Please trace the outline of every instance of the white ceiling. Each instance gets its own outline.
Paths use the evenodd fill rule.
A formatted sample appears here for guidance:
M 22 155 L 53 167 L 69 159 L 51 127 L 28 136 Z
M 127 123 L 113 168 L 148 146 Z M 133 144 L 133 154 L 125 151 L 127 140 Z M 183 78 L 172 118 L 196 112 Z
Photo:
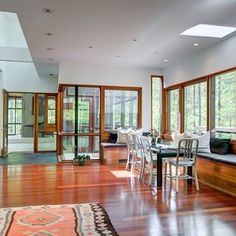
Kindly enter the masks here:
M 189 28 L 200 23 L 217 25 L 236 26 L 236 0 L 39 0 L 0 0 L 0 11 L 8 11 L 17 13 L 33 59 L 36 64 L 39 73 L 49 73 L 51 68 L 51 73 L 55 73 L 57 62 L 68 60 L 77 60 L 83 63 L 128 66 L 153 67 L 162 68 L 170 65 L 174 63 L 224 39 L 219 39 L 199 37 L 180 36 L 180 33 Z M 48 8 L 54 9 L 52 14 L 45 14 L 41 9 Z M 192 45 L 196 42 L 201 43 L 197 48 Z M 54 34 L 51 37 L 44 34 L 48 32 Z M 53 50 L 47 50 L 47 48 L 53 48 Z M 50 57 L 55 60 L 49 61 Z M 92 50 L 88 46 L 93 46 Z M 168 62 L 163 61 L 168 58 Z

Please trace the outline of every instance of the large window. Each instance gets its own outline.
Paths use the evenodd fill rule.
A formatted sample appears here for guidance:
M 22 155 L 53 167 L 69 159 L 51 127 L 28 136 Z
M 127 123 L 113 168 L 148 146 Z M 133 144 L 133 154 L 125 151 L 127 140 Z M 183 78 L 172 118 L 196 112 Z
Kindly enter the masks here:
M 129 127 L 136 128 L 138 127 L 138 91 L 129 90 L 114 90 L 109 89 L 105 90 L 105 130 L 109 130 L 116 129 L 120 127 L 127 128 Z
M 160 132 L 161 130 L 162 112 L 162 78 L 160 77 L 153 76 L 152 79 L 152 113 L 151 111 L 152 117 L 152 127 Z
M 205 81 L 203 82 L 191 85 L 185 87 L 184 92 L 185 96 L 184 97 L 184 115 L 185 127 L 185 131 L 190 131 L 201 132 L 207 130 L 207 82 Z
M 174 89 L 169 91 L 168 92 L 168 126 L 170 131 L 173 131 L 180 130 L 180 119 L 179 106 L 179 89 Z
M 22 120 L 22 98 L 20 97 L 9 97 L 8 102 L 8 134 L 11 135 L 19 135 L 21 134 Z
M 231 72 L 225 73 L 214 76 L 211 80 L 211 105 L 210 103 L 211 111 L 211 128 L 215 128 L 216 131 L 227 132 L 236 132 L 236 70 Z

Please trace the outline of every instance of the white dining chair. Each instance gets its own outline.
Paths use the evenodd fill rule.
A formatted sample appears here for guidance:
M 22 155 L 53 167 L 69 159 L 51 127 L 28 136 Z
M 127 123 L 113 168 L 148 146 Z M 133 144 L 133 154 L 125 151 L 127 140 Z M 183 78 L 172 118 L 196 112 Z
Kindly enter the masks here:
M 140 179 L 143 179 L 144 173 L 147 172 L 148 174 L 148 182 L 149 186 L 151 186 L 153 181 L 154 167 L 154 166 L 156 163 L 157 159 L 156 155 L 153 155 L 153 153 L 151 149 L 151 145 L 150 140 L 148 137 L 143 136 L 141 137 L 140 137 L 142 152 L 142 167 L 141 172 Z

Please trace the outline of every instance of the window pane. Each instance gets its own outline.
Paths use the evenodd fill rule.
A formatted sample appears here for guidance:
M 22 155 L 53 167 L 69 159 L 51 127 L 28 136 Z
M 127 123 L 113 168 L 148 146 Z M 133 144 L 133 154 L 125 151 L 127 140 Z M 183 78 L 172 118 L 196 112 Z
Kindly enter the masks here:
M 17 109 L 16 112 L 16 123 L 22 123 L 22 110 L 21 109 Z
M 9 97 L 8 100 L 8 108 L 15 108 L 15 97 Z
M 15 123 L 15 109 L 9 109 L 8 112 L 8 123 Z
M 180 130 L 179 110 L 179 89 L 175 89 L 168 92 L 168 107 L 169 115 L 168 119 L 169 123 L 169 130 L 171 131 L 175 131 Z
M 48 110 L 48 124 L 55 124 L 56 122 L 56 110 Z
M 21 135 L 21 131 L 22 125 L 20 124 L 16 124 L 16 135 Z
M 211 123 L 211 128 L 216 128 L 217 131 L 227 131 L 231 132 L 232 131 L 236 132 L 236 71 L 232 71 L 234 72 L 230 72 L 223 74 L 218 75 L 212 78 L 211 83 L 212 81 L 211 108 L 211 113 L 213 117 L 211 119 L 212 125 Z
M 50 97 L 48 97 L 48 109 L 52 109 L 55 110 L 56 108 L 56 97 L 54 96 Z
M 152 77 L 152 114 L 152 128 L 154 128 L 158 130 L 159 131 L 161 130 L 161 126 L 162 110 L 162 81 L 160 77 Z
M 63 131 L 66 132 L 74 132 L 75 130 L 75 87 L 65 87 L 64 91 L 63 106 Z
M 15 135 L 15 125 L 9 124 L 8 127 L 8 135 Z
M 138 91 L 113 90 L 106 90 L 105 93 L 105 129 L 107 130 L 116 129 L 120 127 L 126 128 L 130 127 L 137 128 L 138 124 Z
M 194 131 L 198 132 L 202 131 L 206 131 L 207 127 L 207 82 L 201 82 L 203 83 L 193 84 L 195 85 L 186 86 L 184 91 L 185 93 L 185 118 L 185 131 Z
M 79 87 L 78 90 L 78 132 L 81 133 L 88 133 L 86 132 L 93 133 L 99 133 L 100 131 L 99 127 L 100 125 L 100 90 L 99 88 L 95 88 Z
M 16 108 L 22 108 L 22 98 L 16 98 Z

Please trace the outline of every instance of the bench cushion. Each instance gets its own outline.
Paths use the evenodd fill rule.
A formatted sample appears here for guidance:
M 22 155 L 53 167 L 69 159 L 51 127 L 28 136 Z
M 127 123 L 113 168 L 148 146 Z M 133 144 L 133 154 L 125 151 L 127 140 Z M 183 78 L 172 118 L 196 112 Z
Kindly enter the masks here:
M 212 160 L 228 164 L 232 165 L 236 165 L 236 154 L 218 155 L 220 154 L 212 153 L 198 153 L 198 156 L 201 157 Z

